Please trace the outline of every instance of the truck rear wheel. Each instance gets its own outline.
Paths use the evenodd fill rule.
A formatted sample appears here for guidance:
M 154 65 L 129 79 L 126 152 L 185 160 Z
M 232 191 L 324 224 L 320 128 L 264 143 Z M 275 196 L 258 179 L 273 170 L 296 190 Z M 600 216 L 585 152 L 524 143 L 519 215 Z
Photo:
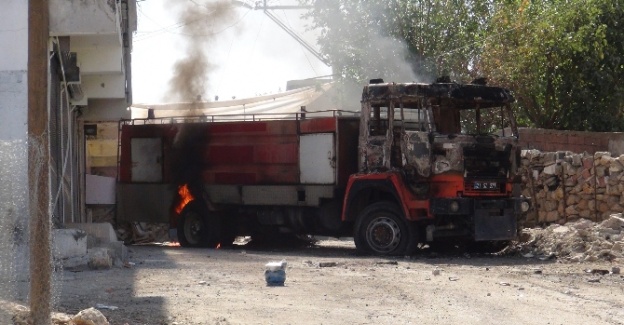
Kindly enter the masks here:
M 186 247 L 215 247 L 218 243 L 219 233 L 219 229 L 217 220 L 211 216 L 207 208 L 206 208 L 199 202 L 193 201 L 187 205 L 181 213 L 177 228 L 178 238 L 181 246 Z
M 361 213 L 355 225 L 354 239 L 357 249 L 363 252 L 372 253 L 379 255 L 400 255 L 411 254 L 414 250 L 417 244 L 416 232 L 413 225 L 409 223 L 402 217 L 402 213 L 395 203 L 387 202 L 380 202 L 367 206 Z

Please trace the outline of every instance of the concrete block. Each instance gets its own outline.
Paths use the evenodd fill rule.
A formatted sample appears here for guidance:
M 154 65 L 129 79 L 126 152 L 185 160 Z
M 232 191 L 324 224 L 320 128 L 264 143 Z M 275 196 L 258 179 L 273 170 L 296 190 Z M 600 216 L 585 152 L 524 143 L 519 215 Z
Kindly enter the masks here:
M 54 229 L 53 232 L 54 254 L 56 258 L 64 259 L 73 257 L 84 256 L 87 252 L 87 233 L 79 229 Z
M 69 228 L 81 229 L 86 232 L 90 236 L 94 237 L 100 243 L 104 244 L 118 241 L 117 236 L 111 224 L 109 223 L 70 223 L 65 226 Z

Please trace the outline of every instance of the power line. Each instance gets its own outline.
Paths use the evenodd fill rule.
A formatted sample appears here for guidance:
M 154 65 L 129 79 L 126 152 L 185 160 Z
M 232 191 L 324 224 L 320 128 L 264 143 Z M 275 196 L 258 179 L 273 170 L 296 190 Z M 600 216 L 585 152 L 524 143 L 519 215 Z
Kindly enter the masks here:
M 299 44 L 299 47 L 306 60 L 308 63 L 314 74 L 315 75 L 317 75 L 318 74 L 316 70 L 312 64 L 302 44 Z M 282 8 L 282 12 L 284 16 L 284 18 L 289 28 L 292 29 L 292 25 L 290 23 L 287 15 L 284 8 L 283 10 Z M 280 3 L 281 4 L 282 3 L 278 1 L 278 3 Z
M 197 33 L 193 34 L 188 33 L 184 33 L 172 31 L 172 29 L 177 29 L 206 19 L 206 16 L 192 21 L 186 22 L 179 22 L 168 26 L 156 31 L 148 32 L 144 35 L 139 36 L 133 41 L 136 42 L 142 41 L 161 34 L 166 32 L 172 34 L 186 36 L 213 36 L 221 33 L 239 24 L 248 14 L 253 9 L 249 9 L 245 14 L 240 17 L 237 21 L 230 25 L 218 31 L 212 32 L 213 33 L 201 34 Z

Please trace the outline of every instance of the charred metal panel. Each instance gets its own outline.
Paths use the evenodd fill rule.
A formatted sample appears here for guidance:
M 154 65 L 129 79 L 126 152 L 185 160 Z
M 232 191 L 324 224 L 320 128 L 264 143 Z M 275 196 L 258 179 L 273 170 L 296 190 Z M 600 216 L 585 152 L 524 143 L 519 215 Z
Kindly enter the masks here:
M 162 138 L 162 148 L 158 150 L 166 152 L 168 147 L 169 147 L 176 129 L 170 125 L 123 125 L 121 133 L 120 163 L 119 170 L 119 182 L 131 182 L 133 177 L 132 174 L 133 166 L 132 151 L 132 147 L 131 143 L 134 138 Z M 164 180 L 167 181 L 167 160 L 163 159 L 162 161 L 164 169 Z
M 173 200 L 175 196 L 174 191 L 168 184 L 117 184 L 117 217 L 118 221 L 166 223 L 169 222 L 169 213 L 171 210 Z
M 337 160 L 337 187 L 341 188 L 345 188 L 348 181 L 349 176 L 357 172 L 358 170 L 358 145 L 359 119 L 355 118 L 338 118 L 338 126 L 336 146 Z
M 364 159 L 364 170 L 369 172 L 373 171 L 384 170 L 389 168 L 390 149 L 385 137 L 370 137 L 364 143 L 363 151 Z
M 132 174 L 131 178 L 132 182 L 162 182 L 163 178 L 162 153 L 162 138 L 133 138 L 130 143 L 131 147 L 131 164 Z
M 474 213 L 474 236 L 475 241 L 504 240 L 510 240 L 516 238 L 517 228 L 517 211 L 515 211 L 515 199 L 507 200 L 475 200 Z
M 472 84 L 443 83 L 425 84 L 412 83 L 396 84 L 389 84 L 373 84 L 366 86 L 363 93 L 362 100 L 369 102 L 373 105 L 385 104 L 390 98 L 401 98 L 404 104 L 408 106 L 419 101 L 423 98 L 428 98 L 432 105 L 441 106 L 450 106 L 459 109 L 465 109 L 474 108 L 478 106 L 482 108 L 493 107 L 497 107 L 515 101 L 509 90 L 503 88 Z
M 406 132 L 403 137 L 403 149 L 405 162 L 404 165 L 408 165 L 414 168 L 420 177 L 429 177 L 431 173 L 431 146 L 429 139 L 428 132 Z

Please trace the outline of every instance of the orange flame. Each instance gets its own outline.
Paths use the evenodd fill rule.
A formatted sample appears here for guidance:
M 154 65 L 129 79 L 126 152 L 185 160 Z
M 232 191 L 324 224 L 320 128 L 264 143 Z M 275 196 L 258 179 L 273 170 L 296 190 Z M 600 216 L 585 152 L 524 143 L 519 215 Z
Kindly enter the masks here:
M 221 245 L 219 242 L 216 247 L 216 249 L 220 249 Z
M 185 184 L 178 187 L 178 194 L 180 198 L 180 203 L 176 206 L 175 211 L 178 214 L 180 214 L 186 205 L 193 200 L 194 200 L 194 198 L 189 189 L 187 185 L 188 184 Z

